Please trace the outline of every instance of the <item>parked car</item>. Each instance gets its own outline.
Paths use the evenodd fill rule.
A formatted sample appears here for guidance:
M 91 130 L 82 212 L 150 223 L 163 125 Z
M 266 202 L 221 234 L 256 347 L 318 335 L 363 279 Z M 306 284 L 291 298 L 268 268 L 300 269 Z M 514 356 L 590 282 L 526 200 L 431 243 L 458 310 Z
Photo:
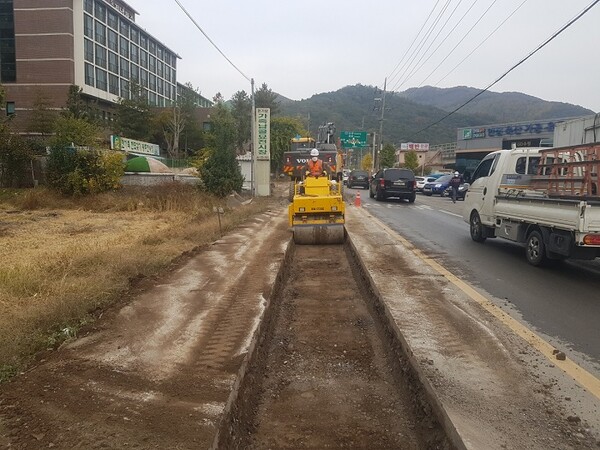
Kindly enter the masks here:
M 348 176 L 347 187 L 352 188 L 356 186 L 359 186 L 365 189 L 369 189 L 369 172 L 362 170 L 352 170 Z
M 424 186 L 427 182 L 431 182 L 437 179 L 437 178 L 429 176 L 423 177 L 425 176 L 417 176 L 415 177 L 416 185 L 416 189 L 417 193 L 422 191 Z
M 398 168 L 380 169 L 373 177 L 370 182 L 369 193 L 370 197 L 379 201 L 392 197 L 397 197 L 401 199 L 406 199 L 411 203 L 415 202 L 416 194 L 416 186 L 414 173 L 410 169 Z
M 457 199 L 461 199 L 464 200 L 469 188 L 469 183 L 463 183 L 459 186 L 457 194 Z M 449 197 L 453 196 L 452 195 L 452 189 L 449 185 L 448 187 L 445 191 L 445 195 Z
M 452 179 L 453 175 L 444 175 L 431 182 L 426 183 L 423 188 L 423 193 L 428 196 L 435 195 L 433 194 L 443 196 L 445 192 L 449 185 L 450 180 Z

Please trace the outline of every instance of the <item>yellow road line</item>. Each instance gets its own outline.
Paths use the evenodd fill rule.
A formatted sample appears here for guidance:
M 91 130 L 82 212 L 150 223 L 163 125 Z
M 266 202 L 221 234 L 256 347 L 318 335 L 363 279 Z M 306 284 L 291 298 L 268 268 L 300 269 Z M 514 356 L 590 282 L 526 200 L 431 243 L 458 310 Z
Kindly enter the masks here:
M 570 359 L 558 360 L 554 353 L 555 347 L 505 312 L 467 283 L 455 276 L 444 267 L 418 249 L 410 242 L 376 218 L 370 215 L 370 217 L 394 239 L 398 241 L 416 256 L 446 278 L 463 292 L 502 322 L 507 327 L 522 338 L 542 354 L 554 365 L 562 370 L 593 395 L 600 400 L 600 380 Z

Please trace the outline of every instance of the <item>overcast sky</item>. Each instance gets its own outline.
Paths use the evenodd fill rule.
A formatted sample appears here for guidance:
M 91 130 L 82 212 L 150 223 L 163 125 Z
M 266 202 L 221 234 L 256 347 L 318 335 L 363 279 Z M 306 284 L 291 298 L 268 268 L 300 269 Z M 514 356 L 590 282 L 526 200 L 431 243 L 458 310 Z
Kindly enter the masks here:
M 173 0 L 125 0 L 138 12 L 137 23 L 179 55 L 178 81 L 184 83 L 190 81 L 209 100 L 219 91 L 227 100 L 238 90 L 250 91 L 250 83 L 245 77 L 254 78 L 257 89 L 264 82 L 274 91 L 295 100 L 357 84 L 383 87 L 384 79 L 388 76 L 388 90 L 401 91 L 414 87 L 429 85 L 441 87 L 466 86 L 482 88 L 493 82 L 591 4 L 593 0 L 332 0 L 325 2 L 318 0 L 223 0 L 217 1 L 179 0 L 202 29 L 243 74 L 239 73 L 213 46 Z M 517 91 L 552 101 L 561 101 L 580 105 L 600 112 L 600 3 L 491 89 L 496 92 Z M 483 44 L 484 39 L 514 12 L 512 16 Z M 429 38 L 419 47 L 422 39 L 431 28 Z

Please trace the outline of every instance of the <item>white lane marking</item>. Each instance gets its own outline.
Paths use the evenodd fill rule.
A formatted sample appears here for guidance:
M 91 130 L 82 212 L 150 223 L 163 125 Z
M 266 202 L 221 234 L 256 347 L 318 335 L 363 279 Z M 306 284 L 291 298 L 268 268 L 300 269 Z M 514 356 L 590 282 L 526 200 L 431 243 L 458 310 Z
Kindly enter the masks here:
M 442 209 L 439 210 L 439 211 L 445 214 L 457 217 L 462 218 L 462 215 L 457 214 L 455 213 L 449 212 Z

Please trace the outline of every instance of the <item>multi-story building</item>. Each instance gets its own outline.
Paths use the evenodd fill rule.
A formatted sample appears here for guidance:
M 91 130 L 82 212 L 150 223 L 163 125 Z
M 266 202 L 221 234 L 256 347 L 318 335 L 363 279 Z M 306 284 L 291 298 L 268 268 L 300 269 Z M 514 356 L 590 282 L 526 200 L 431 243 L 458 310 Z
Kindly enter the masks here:
M 51 109 L 59 109 L 65 106 L 70 85 L 77 85 L 81 87 L 85 96 L 96 101 L 105 114 L 110 114 L 112 107 L 119 98 L 129 98 L 131 83 L 138 83 L 151 106 L 161 107 L 170 106 L 177 98 L 177 54 L 136 24 L 136 11 L 123 0 L 0 0 L 0 79 L 6 91 L 7 110 L 14 110 L 18 128 L 24 126 L 37 99 L 42 95 Z

